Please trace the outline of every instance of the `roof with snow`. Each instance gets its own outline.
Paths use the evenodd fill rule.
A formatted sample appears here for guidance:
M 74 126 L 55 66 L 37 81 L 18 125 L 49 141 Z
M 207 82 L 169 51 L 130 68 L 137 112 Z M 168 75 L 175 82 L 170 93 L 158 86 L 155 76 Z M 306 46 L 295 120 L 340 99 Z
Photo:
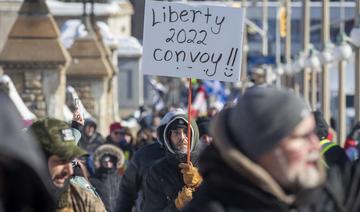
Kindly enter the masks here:
M 137 38 L 131 36 L 128 36 L 124 37 L 119 37 L 117 38 L 119 49 L 118 47 L 117 53 L 118 51 L 118 56 L 129 57 L 133 57 L 138 56 L 138 57 L 142 55 L 142 47 Z
M 54 16 L 81 16 L 83 13 L 83 4 L 80 2 L 62 2 L 55 0 L 47 0 L 47 4 L 49 8 L 49 9 Z M 95 3 L 94 8 L 94 12 L 96 16 L 112 16 L 117 15 L 132 14 L 133 12 L 131 7 L 125 6 L 121 6 L 123 5 L 115 2 L 111 2 L 113 3 Z M 87 4 L 87 8 L 86 9 L 88 14 L 90 14 L 91 10 L 91 8 L 90 4 Z
M 100 30 L 100 33 L 105 44 L 109 46 L 113 46 L 117 47 L 118 56 L 127 57 L 138 57 L 142 55 L 142 47 L 138 40 L 134 37 L 130 36 L 122 36 L 118 37 L 111 33 L 109 26 L 104 22 L 99 21 L 96 23 Z M 88 35 L 88 33 L 85 28 L 84 24 L 78 19 L 73 19 L 65 22 L 61 28 L 61 38 L 63 43 L 66 48 L 70 48 L 73 44 L 75 39 L 84 37 Z

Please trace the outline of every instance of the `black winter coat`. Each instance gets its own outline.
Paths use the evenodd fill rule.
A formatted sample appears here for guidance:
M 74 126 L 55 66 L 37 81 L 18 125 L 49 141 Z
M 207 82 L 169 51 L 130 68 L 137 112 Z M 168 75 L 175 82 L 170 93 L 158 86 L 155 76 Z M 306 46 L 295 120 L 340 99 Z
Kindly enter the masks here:
M 120 189 L 119 211 L 124 212 L 131 212 L 137 198 L 144 198 L 139 193 L 143 188 L 144 180 L 147 173 L 151 165 L 160 159 L 164 157 L 165 154 L 163 149 L 160 144 L 156 142 L 156 143 L 148 145 L 140 149 L 135 153 L 128 166 L 125 172 L 121 182 Z
M 101 145 L 105 143 L 105 141 L 100 133 L 96 132 L 90 137 L 87 137 L 84 133 L 81 138 L 78 145 L 84 149 L 91 154 L 93 154 L 97 148 Z
M 121 178 L 123 178 L 118 174 L 117 169 L 114 169 L 110 171 L 105 171 L 100 168 L 96 172 L 94 176 L 90 178 L 90 182 L 95 188 L 105 206 L 107 211 L 110 212 L 119 211 L 118 206 L 119 208 L 119 199 Z
M 126 161 L 129 161 L 132 157 L 134 152 L 134 148 L 132 144 L 129 144 L 124 142 L 120 142 L 118 143 L 113 141 L 110 135 L 108 135 L 105 140 L 105 144 L 111 144 L 117 147 L 123 151 L 125 158 Z
M 322 212 L 359 211 L 360 201 L 359 184 L 360 170 L 359 165 L 355 164 L 353 166 L 348 163 L 342 176 L 337 168 L 330 171 L 326 184 L 315 189 L 304 191 L 296 196 L 296 201 L 290 205 L 283 202 L 278 199 L 272 194 L 261 189 L 247 179 L 231 169 L 220 157 L 218 152 L 212 145 L 204 151 L 200 164 L 200 170 L 204 178 L 203 182 L 199 189 L 194 194 L 192 201 L 184 208 L 183 212 L 225 212 L 260 211 L 269 211 L 280 212 L 297 211 Z
M 75 121 L 72 121 L 71 126 L 71 127 L 76 129 L 80 131 L 81 133 L 81 137 L 79 141 L 78 146 L 79 146 L 84 149 L 90 154 L 93 154 L 96 149 L 101 145 L 105 143 L 105 141 L 101 134 L 97 132 L 94 133 L 91 137 L 87 137 L 84 132 L 84 126 Z
M 179 160 L 172 156 L 166 156 L 151 167 L 145 180 L 145 187 L 144 189 L 145 195 L 143 212 L 165 212 L 178 211 L 175 206 L 175 200 L 177 197 L 178 193 L 182 188 L 185 185 L 183 181 L 183 177 L 179 167 Z

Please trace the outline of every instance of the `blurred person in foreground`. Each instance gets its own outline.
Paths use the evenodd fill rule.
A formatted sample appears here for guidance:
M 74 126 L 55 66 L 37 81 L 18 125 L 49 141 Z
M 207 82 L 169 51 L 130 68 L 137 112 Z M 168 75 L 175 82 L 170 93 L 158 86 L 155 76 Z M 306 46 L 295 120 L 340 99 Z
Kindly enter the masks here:
M 21 211 L 31 211 L 46 212 L 55 210 L 55 203 L 50 190 L 51 185 L 48 176 L 47 165 L 45 164 L 41 150 L 37 143 L 21 129 L 21 119 L 18 113 L 15 109 L 16 108 L 9 97 L 5 93 L 0 91 L 0 174 L 0 211 L 6 211 L 10 212 Z
M 200 185 L 202 181 L 202 179 L 196 167 L 197 165 L 199 136 L 197 124 L 193 119 L 190 124 L 191 138 L 191 142 L 187 136 L 188 122 L 187 115 L 184 113 L 178 113 L 165 120 L 164 127 L 159 129 L 158 135 L 162 138 L 165 151 L 165 157 L 156 162 L 149 170 L 145 179 L 144 192 L 144 201 L 143 212 L 163 211 L 178 211 L 192 199 L 192 195 Z M 188 143 L 190 141 L 190 163 L 186 162 Z
M 77 211 L 81 212 L 90 211 L 105 211 L 105 208 L 100 198 L 85 177 L 79 176 L 74 176 L 74 168 L 72 162 L 74 161 L 77 167 L 82 164 L 76 160 L 76 159 L 87 154 L 87 152 L 76 145 L 80 137 L 74 136 L 79 132 L 70 127 L 66 122 L 53 118 L 45 118 L 37 121 L 32 124 L 29 129 L 29 132 L 33 134 L 35 138 L 40 144 L 42 150 L 45 155 L 47 165 L 50 176 L 53 185 L 52 189 L 57 201 L 56 207 L 56 211 Z
M 328 176 L 321 162 L 319 140 L 315 133 L 315 121 L 313 116 L 302 99 L 294 94 L 287 91 L 269 87 L 254 87 L 247 90 L 235 107 L 225 109 L 215 117 L 211 128 L 214 139 L 213 143 L 204 151 L 200 160 L 200 171 L 204 179 L 202 185 L 194 195 L 193 199 L 183 211 L 188 212 L 205 211 L 209 212 L 244 211 L 272 211 L 276 212 L 301 211 L 333 211 L 359 211 L 360 202 L 358 182 L 360 175 L 359 165 L 351 167 L 347 166 L 342 173 L 335 167 L 330 167 Z

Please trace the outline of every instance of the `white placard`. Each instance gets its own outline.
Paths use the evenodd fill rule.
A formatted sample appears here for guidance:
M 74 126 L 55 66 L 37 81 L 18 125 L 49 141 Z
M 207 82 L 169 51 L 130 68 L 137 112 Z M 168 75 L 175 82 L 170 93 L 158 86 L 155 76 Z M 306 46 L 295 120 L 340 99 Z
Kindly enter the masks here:
M 240 76 L 244 23 L 245 15 L 243 9 L 223 6 L 219 6 L 197 5 L 189 3 L 178 3 L 154 1 L 146 0 L 144 27 L 142 69 L 144 74 L 165 76 L 194 78 L 210 80 L 231 81 L 240 81 Z

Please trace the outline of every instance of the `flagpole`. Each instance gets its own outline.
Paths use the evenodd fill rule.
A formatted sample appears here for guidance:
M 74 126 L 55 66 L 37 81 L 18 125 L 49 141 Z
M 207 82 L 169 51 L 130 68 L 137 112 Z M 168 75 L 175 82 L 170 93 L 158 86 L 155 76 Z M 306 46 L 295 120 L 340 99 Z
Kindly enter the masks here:
M 190 163 L 190 158 L 191 140 L 191 108 L 192 90 L 192 85 L 191 83 L 192 79 L 190 78 L 188 78 L 189 83 L 188 94 L 188 122 L 187 135 L 188 139 L 187 148 L 187 163 Z

